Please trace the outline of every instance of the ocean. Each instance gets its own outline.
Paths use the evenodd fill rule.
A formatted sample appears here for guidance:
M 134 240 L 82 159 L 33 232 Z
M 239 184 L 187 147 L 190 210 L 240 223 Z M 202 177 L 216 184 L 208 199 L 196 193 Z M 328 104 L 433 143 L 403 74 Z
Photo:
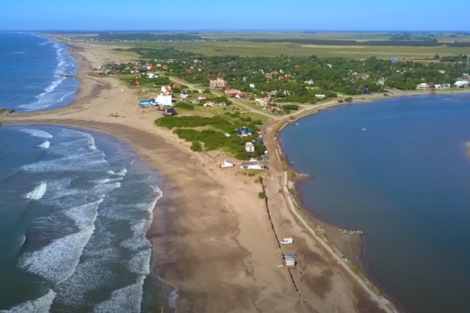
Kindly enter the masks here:
M 407 97 L 383 100 L 375 103 L 345 105 L 301 119 L 298 125 L 289 125 L 281 135 L 282 146 L 299 171 L 313 175 L 314 179 L 302 182 L 300 187 L 301 197 L 305 205 L 320 218 L 348 229 L 365 231 L 365 261 L 372 276 L 389 292 L 395 296 L 413 313 L 470 312 L 468 297 L 470 293 L 470 251 L 469 247 L 470 237 L 470 160 L 466 153 L 465 142 L 470 141 L 470 96 L 462 94 Z
M 110 136 L 97 132 L 75 128 L 37 125 L 3 126 L 0 132 L 0 313 L 92 312 L 155 312 L 157 304 L 174 306 L 175 289 L 154 276 L 151 268 L 154 256 L 146 233 L 154 219 L 153 210 L 162 193 L 160 189 L 164 180 L 159 172 L 150 168 L 134 154 L 129 146 Z M 48 110 L 65 105 L 72 101 L 79 84 L 72 78 L 62 78 L 57 73 L 72 73 L 77 67 L 66 52 L 66 48 L 45 38 L 24 34 L 0 34 L 0 39 L 11 43 L 0 47 L 0 74 L 4 83 L 0 88 L 0 105 L 20 111 Z
M 61 77 L 65 74 L 76 74 L 77 68 L 75 61 L 68 53 L 68 47 L 44 37 L 25 33 L 0 33 L 0 82 L 0 108 L 12 108 L 18 111 L 29 111 L 54 109 L 68 104 L 73 100 L 79 87 L 79 81 L 73 77 Z

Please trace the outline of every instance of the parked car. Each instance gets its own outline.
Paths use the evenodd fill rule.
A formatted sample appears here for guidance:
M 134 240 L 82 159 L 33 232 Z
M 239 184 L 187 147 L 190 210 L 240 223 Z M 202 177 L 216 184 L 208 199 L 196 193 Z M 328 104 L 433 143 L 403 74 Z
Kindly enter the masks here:
M 293 242 L 293 238 L 287 237 L 289 238 L 283 238 L 280 242 L 280 244 L 286 245 L 293 244 L 294 240 Z
M 291 258 L 294 259 L 298 257 L 298 255 L 294 253 L 291 253 L 284 256 L 287 260 L 287 258 Z

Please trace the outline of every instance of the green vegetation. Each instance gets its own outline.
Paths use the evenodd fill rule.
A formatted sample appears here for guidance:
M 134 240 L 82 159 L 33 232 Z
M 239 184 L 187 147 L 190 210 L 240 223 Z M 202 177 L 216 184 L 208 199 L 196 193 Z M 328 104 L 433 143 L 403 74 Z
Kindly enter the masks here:
M 199 152 L 203 151 L 203 149 L 199 141 L 193 141 L 190 148 L 192 151 Z
M 223 150 L 229 152 L 236 158 L 242 160 L 247 160 L 253 157 L 259 157 L 264 154 L 265 146 L 257 141 L 254 144 L 256 149 L 254 153 L 247 153 L 244 148 L 246 142 L 256 139 L 256 137 L 238 137 L 236 129 L 244 126 L 249 128 L 255 132 L 259 130 L 256 124 L 252 122 L 247 122 L 248 118 L 244 118 L 238 113 L 233 113 L 231 117 L 227 115 L 210 117 L 194 116 L 170 117 L 168 116 L 157 119 L 154 123 L 158 126 L 174 129 L 174 133 L 180 138 L 184 140 L 192 143 L 191 148 L 194 151 L 200 151 Z
M 267 57 L 213 56 L 206 56 L 169 48 L 163 49 L 134 49 L 143 59 L 164 61 L 169 59 L 173 60 L 168 69 L 172 76 L 178 77 L 195 84 L 208 84 L 208 78 L 214 78 L 222 74 L 225 80 L 230 82 L 230 86 L 245 92 L 250 92 L 257 96 L 263 96 L 268 93 L 273 94 L 277 101 L 281 102 L 316 103 L 316 94 L 322 94 L 328 97 L 334 97 L 339 93 L 349 96 L 365 93 L 383 92 L 388 88 L 394 88 L 402 90 L 415 90 L 418 83 L 426 82 L 445 83 L 451 84 L 466 71 L 466 64 L 462 63 L 437 62 L 428 64 L 411 62 L 394 62 L 372 58 L 361 60 L 357 60 L 341 58 L 319 58 L 313 55 L 306 57 L 293 57 L 289 56 Z
M 233 55 L 249 57 L 254 57 L 259 56 L 263 57 L 294 56 L 300 56 L 307 57 L 313 55 L 320 57 L 337 57 L 359 59 L 374 57 L 381 59 L 389 60 L 393 57 L 398 57 L 402 60 L 413 60 L 423 62 L 432 62 L 436 54 L 443 56 L 449 56 L 461 54 L 470 54 L 470 48 L 464 47 L 433 46 L 429 47 L 397 46 L 367 46 L 361 45 L 362 38 L 356 45 L 352 46 L 326 45 L 321 45 L 294 43 L 262 42 L 240 41 L 236 42 L 222 41 L 173 42 L 161 42 L 157 43 L 147 42 L 141 42 L 129 44 L 123 43 L 121 45 L 130 47 L 152 49 L 161 48 L 173 48 L 184 51 L 211 56 L 224 56 Z M 470 40 L 470 37 L 460 39 Z M 289 34 L 284 34 L 285 38 Z
M 174 107 L 184 110 L 188 110 L 193 111 L 195 110 L 194 106 L 185 102 L 177 102 L 174 106 Z
M 266 199 L 267 197 L 265 193 L 263 192 L 259 192 L 258 195 L 259 198 L 262 199 Z

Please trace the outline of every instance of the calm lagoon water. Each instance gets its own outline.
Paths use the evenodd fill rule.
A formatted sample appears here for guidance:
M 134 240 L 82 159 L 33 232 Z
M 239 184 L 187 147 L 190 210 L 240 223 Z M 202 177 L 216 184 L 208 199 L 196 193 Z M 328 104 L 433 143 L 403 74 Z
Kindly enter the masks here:
M 400 299 L 412 313 L 470 312 L 470 207 L 470 159 L 466 156 L 465 142 L 470 141 L 470 96 L 466 95 L 443 96 L 439 95 L 390 99 L 368 104 L 357 104 L 338 107 L 300 120 L 298 126 L 290 125 L 281 135 L 281 141 L 289 157 L 300 171 L 314 175 L 315 179 L 303 182 L 301 186 L 302 199 L 308 208 L 323 219 L 350 229 L 363 230 L 366 237 L 366 260 L 373 276 L 388 290 Z

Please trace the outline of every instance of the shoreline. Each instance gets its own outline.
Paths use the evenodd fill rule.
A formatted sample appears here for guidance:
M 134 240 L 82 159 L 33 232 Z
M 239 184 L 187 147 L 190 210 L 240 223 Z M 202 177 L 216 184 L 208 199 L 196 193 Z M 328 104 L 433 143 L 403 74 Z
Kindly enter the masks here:
M 284 118 L 277 130 L 279 120 L 265 126 L 268 149 L 273 154 L 279 154 L 279 163 L 272 157 L 273 167 L 267 174 L 272 177 L 264 181 L 271 212 L 275 220 L 274 233 L 263 210 L 264 204 L 257 198 L 261 186 L 248 178 L 217 167 L 224 154 L 207 154 L 191 152 L 188 146 L 167 130 L 157 128 L 152 124 L 158 113 L 138 108 L 136 95 L 114 78 L 96 78 L 86 75 L 91 68 L 91 59 L 97 60 L 118 57 L 91 45 L 72 46 L 66 43 L 77 62 L 77 78 L 81 83 L 75 99 L 66 107 L 49 111 L 15 114 L 8 117 L 5 124 L 32 124 L 72 126 L 106 133 L 131 146 L 134 151 L 149 167 L 157 169 L 164 177 L 162 189 L 163 196 L 156 204 L 154 212 L 167 205 L 169 225 L 162 225 L 155 216 L 147 235 L 152 244 L 155 256 L 153 271 L 161 271 L 163 279 L 179 289 L 177 303 L 179 312 L 221 312 L 225 311 L 250 312 L 313 312 L 313 306 L 319 312 L 336 313 L 339 307 L 344 312 L 362 312 L 361 308 L 369 308 L 370 312 L 394 312 L 390 309 L 375 309 L 374 302 L 384 305 L 380 298 L 373 296 L 367 286 L 361 283 L 350 269 L 336 264 L 342 260 L 314 233 L 300 215 L 288 185 L 288 168 L 283 169 L 282 162 L 283 151 L 278 136 L 284 127 L 297 120 L 325 109 L 349 103 L 324 103 L 310 112 L 300 112 L 294 119 Z M 278 269 L 280 248 L 274 238 L 278 233 L 285 236 L 295 234 L 297 251 L 305 254 L 308 263 L 299 271 Z M 109 112 L 119 112 L 120 118 L 109 118 Z M 356 101 L 352 103 L 374 102 L 380 99 L 365 101 Z M 281 189 L 284 197 L 276 197 Z
M 295 206 L 301 211 L 302 217 L 306 223 L 312 222 L 316 227 L 320 227 L 327 232 L 322 236 L 318 236 L 321 241 L 321 237 L 326 238 L 325 242 L 333 241 L 333 252 L 339 255 L 348 256 L 348 259 L 354 259 L 367 281 L 380 290 L 380 294 L 383 294 L 384 299 L 392 303 L 393 307 L 401 312 L 406 313 L 410 312 L 402 302 L 391 292 L 376 279 L 370 271 L 365 256 L 366 242 L 365 237 L 361 236 L 355 243 L 352 253 L 343 253 L 340 248 L 336 248 L 334 244 L 338 245 L 338 240 L 328 240 L 332 233 L 336 232 L 340 229 L 345 229 L 341 225 L 330 222 L 314 213 L 303 203 L 300 188 L 301 183 L 306 180 L 316 178 L 309 174 L 303 173 L 296 169 L 295 166 L 290 164 L 288 154 L 284 149 L 280 137 L 282 131 L 287 127 L 303 119 L 319 113 L 324 110 L 331 109 L 345 105 L 350 105 L 366 103 L 376 103 L 383 100 L 406 97 L 429 96 L 470 95 L 470 90 L 466 89 L 459 91 L 449 91 L 443 90 L 438 93 L 427 93 L 418 91 L 414 92 L 386 95 L 371 95 L 369 98 L 357 99 L 350 103 L 340 103 L 334 100 L 320 104 L 321 107 L 306 111 L 278 121 L 270 122 L 274 124 L 273 134 L 276 144 L 276 152 L 281 160 L 287 167 L 284 171 L 288 174 L 293 173 L 291 178 L 287 177 L 287 181 L 292 183 L 292 187 L 288 192 Z M 466 145 L 467 154 L 470 159 L 470 141 Z M 310 226 L 311 231 L 317 232 Z

